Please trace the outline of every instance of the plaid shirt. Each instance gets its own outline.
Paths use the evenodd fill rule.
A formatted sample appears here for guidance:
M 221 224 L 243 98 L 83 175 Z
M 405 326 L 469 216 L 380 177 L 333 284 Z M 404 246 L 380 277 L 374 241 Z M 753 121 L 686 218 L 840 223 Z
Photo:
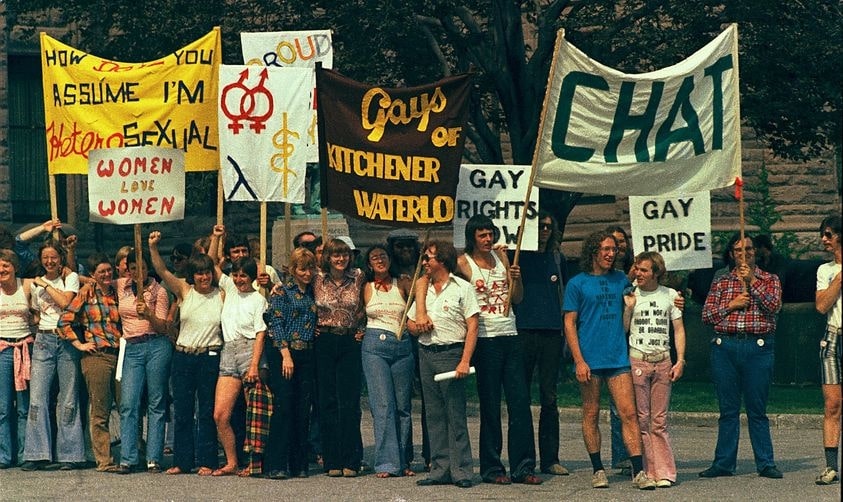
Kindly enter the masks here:
M 107 294 L 103 294 L 99 288 L 95 286 L 95 297 L 89 300 L 82 294 L 76 295 L 59 319 L 58 326 L 62 338 L 72 342 L 79 339 L 73 328 L 73 324 L 81 324 L 85 326 L 85 340 L 78 340 L 81 342 L 94 341 L 98 348 L 108 347 L 117 348 L 118 342 L 121 337 L 121 323 L 116 296 L 113 289 Z
M 270 421 L 273 411 L 273 396 L 268 386 L 258 381 L 253 385 L 246 388 L 246 401 L 247 405 L 246 416 L 246 436 L 244 444 L 244 451 L 253 454 L 263 454 L 270 431 Z
M 295 283 L 287 283 L 280 287 L 269 297 L 269 307 L 266 312 L 265 321 L 268 327 L 268 332 L 277 348 L 288 348 L 291 341 L 296 340 L 307 342 L 313 341 L 317 319 L 316 306 L 314 302 L 312 288 L 308 287 L 306 291 L 302 292 Z
M 746 309 L 740 309 L 729 312 L 728 305 L 733 299 L 743 293 L 744 283 L 733 271 L 721 277 L 714 282 L 704 304 L 702 315 L 702 319 L 705 324 L 713 325 L 716 332 L 727 334 L 745 333 L 759 335 L 769 335 L 774 333 L 776 328 L 776 316 L 781 307 L 782 290 L 779 278 L 775 275 L 766 272 L 755 266 L 754 273 L 757 281 L 749 287 L 750 302 Z

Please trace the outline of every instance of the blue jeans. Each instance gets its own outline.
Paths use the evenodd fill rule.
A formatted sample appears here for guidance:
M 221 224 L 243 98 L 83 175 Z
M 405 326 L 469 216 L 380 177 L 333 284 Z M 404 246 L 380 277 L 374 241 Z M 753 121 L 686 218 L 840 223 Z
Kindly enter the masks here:
M 170 340 L 165 336 L 156 336 L 140 343 L 127 343 L 124 356 L 121 385 L 120 415 L 121 419 L 121 465 L 134 466 L 140 461 L 138 451 L 138 431 L 141 421 L 140 406 L 144 388 L 146 388 L 148 399 L 147 418 L 148 422 L 147 435 L 147 461 L 160 463 L 163 457 L 165 417 L 171 358 L 173 349 Z
M 0 464 L 13 465 L 22 462 L 25 443 L 25 436 L 29 404 L 30 389 L 16 392 L 14 382 L 14 356 L 15 348 L 9 347 L 0 352 Z M 23 350 L 30 350 L 32 344 L 28 344 Z
M 526 475 L 532 474 L 535 468 L 535 447 L 529 391 L 525 378 L 522 343 L 518 336 L 501 336 L 489 338 L 479 338 L 473 357 L 476 371 L 480 418 L 479 451 L 481 477 L 486 481 L 500 475 L 505 475 L 506 471 L 501 461 L 502 443 L 501 410 L 501 388 L 505 393 L 508 416 L 507 442 L 510 473 L 513 478 L 522 478 Z
M 412 450 L 412 427 L 411 404 L 415 366 L 409 332 L 405 333 L 399 341 L 393 332 L 380 329 L 367 329 L 361 349 L 363 367 L 373 421 L 375 444 L 374 470 L 379 473 L 383 472 L 401 476 L 403 470 L 408 468 L 412 459 L 407 456 Z
M 717 442 L 713 466 L 725 471 L 735 473 L 740 427 L 739 417 L 742 397 L 747 414 L 750 439 L 758 472 L 769 466 L 775 465 L 768 418 L 766 414 L 766 408 L 774 363 L 774 337 L 765 337 L 763 346 L 759 346 L 756 339 L 738 339 L 726 336 L 716 336 L 711 349 L 711 369 L 720 412 Z
M 174 430 L 173 447 L 174 457 L 173 464 L 185 472 L 190 472 L 195 465 L 194 456 L 200 467 L 218 468 L 217 438 L 216 427 L 213 417 L 216 384 L 219 371 L 220 354 L 217 350 L 213 356 L 208 353 L 198 354 L 190 354 L 174 351 L 172 358 L 172 384 L 174 417 L 172 429 Z
M 26 429 L 26 445 L 24 451 L 24 461 L 53 460 L 52 428 L 50 406 L 51 390 L 55 379 L 58 378 L 58 395 L 56 403 L 56 461 L 61 462 L 83 462 L 85 458 L 85 444 L 79 402 L 79 389 L 81 378 L 80 361 L 81 353 L 68 342 L 59 338 L 56 334 L 38 332 L 33 345 L 30 390 L 30 405 Z

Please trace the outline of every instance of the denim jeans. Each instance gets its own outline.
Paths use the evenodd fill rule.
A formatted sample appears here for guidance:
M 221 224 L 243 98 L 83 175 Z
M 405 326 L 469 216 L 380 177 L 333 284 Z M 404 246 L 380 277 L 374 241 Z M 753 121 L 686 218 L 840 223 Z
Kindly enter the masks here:
M 38 332 L 33 345 L 30 390 L 30 405 L 26 429 L 26 445 L 24 451 L 24 460 L 52 460 L 53 445 L 50 403 L 51 391 L 54 380 L 58 379 L 58 395 L 56 403 L 56 461 L 61 462 L 85 462 L 85 444 L 79 402 L 79 390 L 81 378 L 80 361 L 81 353 L 68 342 L 59 338 L 56 334 Z
M 173 353 L 171 366 L 174 417 L 172 428 L 174 432 L 173 445 L 173 465 L 179 467 L 184 472 L 190 472 L 198 461 L 199 467 L 209 467 L 215 469 L 218 465 L 217 438 L 216 427 L 213 417 L 216 384 L 219 371 L 220 354 L 217 350 L 212 356 L 210 352 L 201 354 Z
M 14 356 L 15 348 L 9 347 L 0 352 L 0 464 L 12 465 L 23 462 L 23 453 L 25 445 L 25 437 L 30 397 L 30 387 L 22 391 L 16 391 L 14 381 Z M 31 343 L 20 350 L 31 350 Z
M 560 364 L 560 357 L 563 344 L 562 333 L 558 330 L 521 329 L 519 333 L 524 353 L 526 383 L 529 390 L 534 372 L 537 368 L 538 372 L 540 403 L 540 413 L 538 439 L 540 462 L 542 469 L 546 469 L 559 462 L 559 414 L 557 400 L 557 387 Z
M 477 374 L 477 384 L 480 416 L 479 452 L 481 471 L 481 477 L 485 480 L 504 475 L 506 471 L 501 461 L 502 443 L 501 410 L 501 388 L 505 393 L 508 414 L 507 443 L 511 477 L 520 478 L 533 472 L 535 468 L 535 448 L 529 392 L 526 382 L 521 341 L 518 336 L 500 336 L 489 338 L 479 338 L 473 358 Z
M 735 472 L 740 428 L 739 415 L 743 398 L 748 421 L 748 428 L 756 466 L 758 472 L 769 466 L 775 465 L 768 417 L 766 413 L 766 408 L 774 363 L 774 337 L 763 338 L 763 345 L 759 346 L 756 339 L 738 339 L 726 336 L 716 336 L 711 349 L 711 370 L 720 412 L 718 427 L 718 435 L 713 466 L 729 472 Z
M 126 343 L 121 384 L 121 400 L 120 405 L 121 427 L 121 465 L 135 466 L 140 460 L 138 449 L 138 438 L 139 426 L 142 422 L 140 406 L 144 388 L 146 388 L 148 404 L 147 411 L 147 461 L 160 463 L 163 456 L 165 417 L 171 358 L 173 349 L 169 338 L 165 336 L 156 336 L 140 343 Z
M 325 470 L 344 469 L 359 470 L 361 459 L 360 403 L 361 383 L 361 344 L 350 335 L 338 335 L 330 333 L 322 333 L 315 341 L 320 428 Z
M 411 459 L 406 456 L 412 452 L 412 423 L 411 404 L 415 366 L 409 332 L 405 333 L 400 342 L 393 332 L 380 329 L 367 329 L 362 346 L 362 364 L 368 390 L 369 403 L 372 415 L 375 443 L 375 453 L 374 470 L 379 473 L 384 472 L 399 476 L 405 468 L 409 468 Z

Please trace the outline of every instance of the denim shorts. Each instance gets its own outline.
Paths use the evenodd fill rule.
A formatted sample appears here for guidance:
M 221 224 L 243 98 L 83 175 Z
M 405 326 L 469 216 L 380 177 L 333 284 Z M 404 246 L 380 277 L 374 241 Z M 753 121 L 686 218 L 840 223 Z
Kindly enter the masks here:
M 607 380 L 614 377 L 627 373 L 631 372 L 631 366 L 625 366 L 618 368 L 613 368 L 591 369 L 591 375 L 596 376 L 602 379 Z
M 233 341 L 225 342 L 221 351 L 219 367 L 219 376 L 242 378 L 246 375 L 250 366 L 255 342 L 255 339 L 242 338 Z M 262 352 L 259 364 L 259 369 L 268 369 L 265 356 Z
M 843 356 L 843 351 L 839 342 L 840 336 L 840 330 L 830 327 L 828 327 L 820 343 L 821 383 L 825 385 L 839 385 L 841 382 L 841 356 Z

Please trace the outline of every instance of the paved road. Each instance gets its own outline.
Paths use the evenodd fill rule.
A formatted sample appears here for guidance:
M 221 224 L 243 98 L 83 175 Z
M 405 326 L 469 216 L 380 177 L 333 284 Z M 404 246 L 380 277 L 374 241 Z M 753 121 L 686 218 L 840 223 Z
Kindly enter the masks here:
M 822 465 L 820 417 L 776 417 L 773 438 L 778 466 L 786 475 L 781 481 L 759 478 L 755 472 L 746 427 L 742 431 L 737 475 L 731 478 L 699 479 L 697 473 L 709 466 L 716 437 L 716 417 L 701 414 L 676 416 L 671 430 L 678 470 L 678 485 L 648 493 L 634 489 L 627 478 L 611 474 L 609 489 L 594 490 L 590 486 L 591 470 L 581 437 L 577 411 L 564 409 L 561 421 L 562 463 L 572 470 L 572 475 L 563 477 L 543 476 L 546 482 L 539 486 L 496 486 L 480 484 L 468 489 L 444 486 L 422 488 L 415 485 L 415 480 L 425 477 L 423 472 L 412 478 L 377 479 L 371 474 L 352 479 L 331 478 L 313 473 L 310 478 L 276 481 L 260 479 L 216 478 L 201 478 L 195 475 L 168 476 L 142 473 L 123 476 L 99 473 L 92 470 L 60 472 L 25 472 L 15 469 L 0 471 L 0 500 L 266 500 L 357 500 L 390 502 L 424 500 L 575 500 L 579 502 L 595 500 L 735 500 L 840 501 L 840 485 L 816 486 L 812 481 Z M 364 411 L 363 429 L 366 459 L 371 462 L 372 452 L 371 416 Z M 469 419 L 472 444 L 475 455 L 479 430 L 478 417 L 474 413 Z M 608 465 L 609 456 L 608 443 L 603 443 L 603 458 Z M 603 423 L 600 428 L 608 435 L 608 423 Z M 420 445 L 420 435 L 416 432 L 416 444 Z

